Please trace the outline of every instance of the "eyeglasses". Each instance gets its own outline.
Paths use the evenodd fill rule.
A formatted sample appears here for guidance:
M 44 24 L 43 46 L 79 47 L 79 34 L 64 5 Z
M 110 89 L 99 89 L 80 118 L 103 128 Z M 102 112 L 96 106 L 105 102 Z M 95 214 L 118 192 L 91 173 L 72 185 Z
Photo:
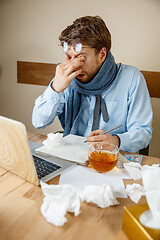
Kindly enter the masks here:
M 83 45 L 80 43 L 68 44 L 68 43 L 64 41 L 63 43 L 62 41 L 62 45 L 58 45 L 62 48 L 63 48 L 64 53 L 68 53 L 67 52 L 69 49 L 70 47 L 71 49 L 72 50 L 74 54 L 79 54 L 82 50 L 82 48 L 89 48 L 89 46 Z

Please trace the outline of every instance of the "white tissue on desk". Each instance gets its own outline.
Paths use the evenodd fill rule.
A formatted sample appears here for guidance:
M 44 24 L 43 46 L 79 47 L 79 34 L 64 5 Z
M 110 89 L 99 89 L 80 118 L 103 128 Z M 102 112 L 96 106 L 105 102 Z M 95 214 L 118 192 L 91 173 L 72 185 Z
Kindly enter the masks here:
M 146 168 L 146 167 L 142 169 L 142 180 L 146 195 L 146 199 L 151 212 L 151 215 L 149 219 L 147 220 L 146 218 L 146 225 L 144 226 L 148 226 L 148 227 L 160 229 L 160 168 L 154 165 L 152 168 Z
M 159 167 L 159 164 L 154 164 L 151 166 L 145 165 L 141 166 L 141 164 L 132 162 L 128 163 L 124 163 L 124 167 L 131 177 L 135 180 L 141 179 L 142 177 L 142 169 L 147 168 L 155 168 Z
M 141 179 L 142 177 L 143 172 L 149 170 L 152 172 L 155 169 L 160 169 L 159 166 L 159 164 L 154 164 L 151 166 L 145 165 L 141 166 L 139 163 L 135 163 L 131 162 L 132 163 L 124 163 L 124 167 L 131 177 L 135 180 Z M 126 186 L 126 191 L 127 195 L 131 198 L 131 200 L 137 203 L 141 197 L 141 196 L 146 195 L 145 191 L 143 186 L 134 183 L 134 184 Z M 160 183 L 160 180 L 159 181 Z
M 104 208 L 109 207 L 111 205 L 116 205 L 120 203 L 116 200 L 116 199 L 113 194 L 113 192 L 110 185 L 107 185 L 105 184 L 101 186 L 91 185 L 86 186 L 82 192 L 80 194 L 81 201 L 84 201 L 97 204 L 99 207 Z
M 129 163 L 124 163 L 124 167 L 131 177 L 135 180 L 137 180 L 141 178 L 142 177 L 141 172 L 141 170 L 142 166 L 138 163 L 131 162 Z
M 64 225 L 65 222 L 67 222 L 65 215 L 67 211 L 70 212 L 74 213 L 75 216 L 79 215 L 80 211 L 80 201 L 79 196 L 75 187 L 71 185 L 49 185 L 41 181 L 41 184 L 42 190 L 45 196 L 43 203 L 41 207 L 41 211 L 43 215 L 48 222 L 53 224 L 56 226 L 60 226 Z
M 42 142 L 42 143 L 44 146 L 52 149 L 53 148 L 57 148 L 59 146 L 63 145 L 63 134 L 61 133 L 54 133 L 56 134 L 52 133 L 48 133 L 50 134 L 47 134 L 47 139 Z
M 144 165 L 143 164 L 142 169 L 150 169 L 157 168 L 155 169 L 159 168 L 159 164 L 154 164 L 150 166 L 148 165 Z
M 139 199 L 140 201 L 141 196 L 144 196 L 145 194 L 144 188 L 143 186 L 139 184 L 134 183 L 132 184 L 128 184 L 126 187 L 126 191 L 127 195 L 131 198 L 130 199 L 136 203 L 138 203 Z
M 84 142 L 85 138 L 83 137 L 70 134 L 64 137 L 65 138 L 60 137 L 60 141 L 59 141 L 58 145 L 55 145 L 55 140 L 52 141 L 52 137 L 56 134 L 51 134 L 46 141 L 45 143 L 44 141 L 45 146 L 42 146 L 35 149 L 36 152 L 42 154 L 47 154 L 51 156 L 55 156 L 62 159 L 79 163 L 84 164 L 85 164 L 88 158 L 88 144 L 84 144 Z
M 65 216 L 66 212 L 70 212 L 74 213 L 75 216 L 79 215 L 80 211 L 80 207 L 81 201 L 84 201 L 97 204 L 99 207 L 104 208 L 115 205 L 119 204 L 119 203 L 114 196 L 110 185 L 105 184 L 101 186 L 93 185 L 89 185 L 84 188 L 79 194 L 78 191 L 73 185 L 65 184 L 67 185 L 49 185 L 41 181 L 41 184 L 42 190 L 45 196 L 43 200 L 43 203 L 41 207 L 41 211 L 47 222 L 54 224 L 56 226 L 62 226 L 67 220 Z

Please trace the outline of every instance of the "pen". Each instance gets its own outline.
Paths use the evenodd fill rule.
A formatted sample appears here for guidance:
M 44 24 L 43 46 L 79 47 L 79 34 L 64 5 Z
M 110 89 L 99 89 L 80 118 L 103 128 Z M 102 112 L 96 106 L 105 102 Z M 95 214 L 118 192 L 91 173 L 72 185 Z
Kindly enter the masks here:
M 116 129 L 121 127 L 123 125 L 121 124 L 113 128 L 103 132 L 98 135 L 103 135 L 112 131 Z M 85 143 L 89 141 L 87 141 L 87 140 L 83 142 Z

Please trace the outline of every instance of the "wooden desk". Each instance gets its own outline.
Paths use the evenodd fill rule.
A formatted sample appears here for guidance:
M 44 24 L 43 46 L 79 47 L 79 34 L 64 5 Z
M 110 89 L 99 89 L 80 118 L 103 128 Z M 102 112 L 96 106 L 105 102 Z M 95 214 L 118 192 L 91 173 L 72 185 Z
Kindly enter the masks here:
M 99 208 L 93 204 L 83 203 L 81 205 L 81 214 L 76 217 L 68 212 L 66 216 L 68 221 L 61 227 L 55 227 L 54 225 L 47 223 L 41 213 L 40 209 L 44 197 L 40 187 L 35 186 L 16 176 L 15 175 L 0 168 L 0 239 L 3 240 L 38 240 L 44 239 L 47 240 L 87 240 L 102 240 L 107 239 L 112 240 L 124 240 L 128 239 L 121 229 L 123 216 L 123 206 L 135 205 L 130 199 L 117 199 L 120 203 L 119 205 L 103 209 Z M 28 133 L 28 139 L 35 142 L 40 143 L 46 138 L 45 136 L 31 133 Z M 147 164 L 150 165 L 154 163 L 160 163 L 160 158 L 143 157 L 143 164 Z M 58 184 L 59 177 L 56 177 L 49 183 Z M 145 197 L 141 197 L 140 203 L 146 202 Z M 132 183 L 135 181 L 129 180 L 125 180 L 125 183 Z

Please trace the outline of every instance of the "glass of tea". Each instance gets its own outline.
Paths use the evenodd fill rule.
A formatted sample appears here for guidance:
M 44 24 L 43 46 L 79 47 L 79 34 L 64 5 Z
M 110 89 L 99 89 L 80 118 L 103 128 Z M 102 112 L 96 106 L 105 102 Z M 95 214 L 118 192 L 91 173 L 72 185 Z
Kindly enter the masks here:
M 99 172 L 107 172 L 111 170 L 116 166 L 118 160 L 119 148 L 114 145 L 108 143 L 98 142 L 93 142 L 95 143 L 90 143 L 89 146 L 88 158 L 90 166 Z

